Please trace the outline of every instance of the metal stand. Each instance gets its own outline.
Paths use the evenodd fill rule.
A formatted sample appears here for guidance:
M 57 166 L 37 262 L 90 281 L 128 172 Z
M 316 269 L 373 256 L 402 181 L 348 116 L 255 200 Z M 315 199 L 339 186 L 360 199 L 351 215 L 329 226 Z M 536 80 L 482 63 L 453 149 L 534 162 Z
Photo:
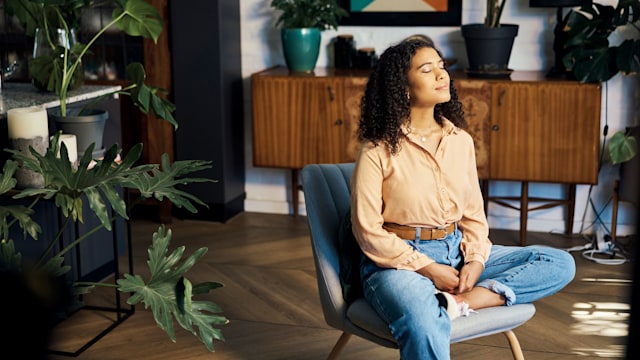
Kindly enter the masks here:
M 78 349 L 74 351 L 62 351 L 49 349 L 47 353 L 58 355 L 76 357 L 86 350 L 114 329 L 121 324 L 135 312 L 135 306 L 132 305 L 125 307 L 119 291 L 115 288 L 115 307 L 90 306 L 86 305 L 77 310 L 72 316 L 78 311 L 84 310 L 112 312 L 116 314 L 116 318 L 114 322 Z M 113 255 L 114 255 L 113 266 L 114 282 L 117 281 L 119 274 L 119 261 L 117 235 L 117 223 L 114 219 L 112 227 Z M 131 233 L 131 228 L 130 221 L 126 219 L 126 238 L 128 254 L 129 272 L 133 274 L 133 263 Z M 77 245 L 76 250 L 77 265 L 76 267 L 78 279 L 81 277 L 81 267 L 80 244 Z M 74 235 L 76 240 L 80 236 L 78 223 L 75 223 Z M 62 215 L 59 210 L 58 215 L 59 224 L 61 223 Z M 60 246 L 64 246 L 62 236 Z M 113 209 L 111 214 L 113 218 Z M 82 294 L 79 299 L 82 300 Z

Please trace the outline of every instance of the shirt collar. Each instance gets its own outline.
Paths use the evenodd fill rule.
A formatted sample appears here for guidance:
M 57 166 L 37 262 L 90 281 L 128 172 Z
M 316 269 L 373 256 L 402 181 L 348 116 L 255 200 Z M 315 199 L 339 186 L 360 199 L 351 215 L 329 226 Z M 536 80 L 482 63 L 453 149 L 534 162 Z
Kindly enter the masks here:
M 443 124 L 442 126 L 444 130 L 444 134 L 446 135 L 453 134 L 458 134 L 460 130 L 460 128 L 456 126 L 449 120 L 445 118 L 443 118 Z M 402 130 L 405 135 L 409 135 L 411 132 L 410 126 L 407 125 L 409 124 L 404 124 Z

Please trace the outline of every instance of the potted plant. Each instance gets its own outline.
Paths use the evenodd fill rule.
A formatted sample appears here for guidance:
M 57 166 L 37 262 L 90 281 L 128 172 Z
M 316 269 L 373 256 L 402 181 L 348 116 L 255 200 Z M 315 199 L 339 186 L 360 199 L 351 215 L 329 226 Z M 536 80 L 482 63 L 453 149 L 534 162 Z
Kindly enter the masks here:
M 103 25 L 85 45 L 76 41 L 74 46 L 68 46 L 74 41 L 68 40 L 61 44 L 55 40 L 53 29 L 61 29 L 67 36 L 73 33 L 72 29 L 78 25 L 80 11 L 87 6 L 93 6 L 94 0 L 7 0 L 8 10 L 24 23 L 28 33 L 34 28 L 40 28 L 45 30 L 47 42 L 52 51 L 30 60 L 29 70 L 36 83 L 46 84 L 46 90 L 54 92 L 58 95 L 60 102 L 60 109 L 51 114 L 63 131 L 77 135 L 79 153 L 83 153 L 90 143 L 101 143 L 102 130 L 106 118 L 102 110 L 93 109 L 91 105 L 104 98 L 115 94 L 129 96 L 134 104 L 144 113 L 152 112 L 156 116 L 169 122 L 177 129 L 177 123 L 172 114 L 175 109 L 174 105 L 164 97 L 167 91 L 146 83 L 146 76 L 143 65 L 139 63 L 127 64 L 127 77 L 129 84 L 118 90 L 95 99 L 90 105 L 75 109 L 68 109 L 67 102 L 69 92 L 81 78 L 82 59 L 89 52 L 92 45 L 111 27 L 116 26 L 128 35 L 149 38 L 156 42 L 163 28 L 162 18 L 156 9 L 145 0 L 115 0 L 111 21 Z M 72 116 L 93 116 L 100 130 L 89 129 L 89 133 L 99 134 L 99 138 L 85 139 L 78 131 L 65 127 L 82 121 L 82 127 L 88 127 L 86 119 L 70 118 Z
M 461 32 L 465 42 L 469 64 L 467 71 L 469 76 L 480 77 L 508 77 L 511 71 L 508 67 L 511 52 L 514 40 L 517 35 L 519 26 L 514 24 L 502 24 L 500 20 L 507 0 L 486 0 L 487 8 L 484 23 L 480 24 L 470 24 L 462 25 Z
M 0 206 L 0 275 L 18 279 L 30 296 L 42 289 L 33 289 L 30 274 L 43 274 L 52 279 L 68 279 L 70 268 L 64 261 L 64 255 L 92 236 L 100 228 L 111 231 L 115 219 L 128 219 L 129 210 L 136 204 L 126 204 L 121 189 L 131 189 L 139 193 L 139 202 L 152 197 L 158 200 L 169 199 L 174 205 L 196 213 L 196 205 L 207 206 L 196 197 L 175 187 L 195 182 L 207 182 L 212 180 L 188 176 L 192 173 L 210 168 L 210 162 L 195 160 L 169 162 L 169 156 L 165 153 L 160 164 L 135 165 L 142 151 L 142 144 L 134 145 L 125 157 L 115 144 L 105 152 L 103 159 L 96 161 L 93 156 L 95 144 L 90 144 L 81 156 L 78 167 L 71 166 L 66 145 L 58 142 L 60 133 L 56 133 L 44 156 L 30 148 L 33 158 L 12 149 L 13 159 L 6 162 L 0 175 L 0 194 L 7 198 L 33 200 L 28 206 L 12 204 Z M 223 340 L 221 332 L 213 326 L 227 323 L 227 319 L 219 314 L 221 308 L 209 301 L 196 300 L 195 296 L 206 293 L 223 285 L 215 282 L 192 284 L 184 275 L 208 249 L 202 247 L 183 260 L 183 246 L 169 253 L 169 246 L 172 235 L 163 225 L 153 235 L 153 244 L 148 248 L 150 278 L 145 280 L 140 274 L 126 274 L 115 282 L 72 283 L 73 294 L 84 293 L 97 286 L 115 287 L 118 291 L 131 294 L 127 301 L 130 305 L 144 303 L 145 308 L 150 308 L 157 324 L 175 341 L 174 319 L 185 329 L 199 337 L 210 351 L 214 351 L 213 340 Z M 78 43 L 71 48 L 57 45 L 48 60 L 52 70 L 46 82 L 49 90 L 56 92 L 60 100 L 61 116 L 68 116 L 67 99 L 72 76 L 81 65 L 82 59 L 99 36 L 112 26 L 118 26 L 128 35 L 142 36 L 157 40 L 163 23 L 156 9 L 144 0 L 115 0 L 116 7 L 111 20 L 85 45 Z M 64 223 L 45 251 L 35 263 L 27 263 L 15 248 L 10 229 L 20 229 L 26 241 L 49 229 L 44 229 L 32 219 L 35 203 L 47 200 L 57 207 L 64 216 Z M 177 128 L 177 123 L 173 116 L 174 105 L 160 96 L 164 91 L 146 84 L 144 70 L 141 64 L 134 63 L 127 66 L 130 83 L 114 93 L 130 96 L 142 112 L 151 111 Z M 65 5 L 73 5 L 76 10 L 93 2 L 83 0 L 9 0 L 16 15 L 21 14 L 16 8 L 30 9 L 32 14 L 40 13 L 43 24 L 51 24 L 55 18 L 56 26 L 68 31 L 75 18 L 67 13 Z M 56 253 L 52 252 L 64 229 L 83 222 L 87 215 L 82 211 L 87 207 L 100 224 Z M 39 174 L 44 178 L 44 188 L 17 189 L 14 175 L 19 163 L 24 168 Z
M 290 71 L 297 72 L 313 72 L 318 58 L 322 31 L 329 29 L 337 30 L 339 20 L 343 17 L 348 16 L 348 12 L 337 4 L 337 0 L 271 0 L 271 7 L 281 12 L 276 22 L 276 27 L 281 26 L 281 37 L 285 61 Z
M 30 199 L 30 205 L 11 204 L 0 206 L 0 275 L 19 279 L 35 304 L 48 303 L 58 289 L 54 288 L 49 294 L 41 283 L 33 282 L 34 278 L 68 279 L 70 267 L 65 261 L 65 255 L 102 228 L 112 231 L 112 225 L 117 218 L 127 219 L 131 207 L 136 205 L 125 203 L 120 189 L 136 189 L 145 198 L 168 199 L 175 205 L 197 213 L 194 203 L 207 207 L 197 197 L 179 190 L 175 186 L 197 182 L 209 182 L 214 180 L 187 176 L 212 166 L 209 161 L 188 160 L 169 163 L 168 154 L 163 156 L 162 167 L 156 164 L 134 166 L 141 153 L 142 144 L 137 144 L 118 162 L 121 150 L 114 144 L 105 154 L 105 158 L 94 165 L 90 152 L 85 152 L 76 169 L 68 160 L 68 150 L 64 142 L 58 143 L 59 132 L 44 156 L 31 148 L 32 157 L 19 151 L 7 150 L 13 154 L 13 159 L 6 162 L 0 175 L 0 194 L 16 199 Z M 148 250 L 149 280 L 136 273 L 126 274 L 113 282 L 72 283 L 73 294 L 86 293 L 98 286 L 115 287 L 118 291 L 131 294 L 126 302 L 132 305 L 142 303 L 151 310 L 158 325 L 175 341 L 173 322 L 175 317 L 180 326 L 199 337 L 210 351 L 214 351 L 213 340 L 223 340 L 221 331 L 214 326 L 228 323 L 226 318 L 218 314 L 222 310 L 213 302 L 193 299 L 196 295 L 204 294 L 223 285 L 216 282 L 192 284 L 184 275 L 208 249 L 202 247 L 183 260 L 184 246 L 169 252 L 172 233 L 161 225 L 153 235 L 153 242 Z M 27 263 L 16 249 L 10 232 L 11 226 L 19 226 L 27 242 L 27 235 L 36 240 L 44 229 L 32 219 L 34 206 L 41 201 L 51 201 L 64 215 L 64 222 L 37 261 Z M 52 253 L 66 228 L 83 221 L 86 216 L 83 212 L 85 202 L 99 221 L 99 225 L 77 238 L 56 253 Z M 17 160 L 23 163 L 23 167 L 42 175 L 45 184 L 43 188 L 15 189 L 16 181 L 13 176 L 18 166 Z M 12 296 L 15 289 L 4 287 L 5 295 Z
M 616 7 L 595 3 L 581 7 L 579 11 L 573 11 L 568 16 L 566 30 L 567 34 L 566 51 L 563 61 L 566 68 L 571 70 L 578 81 L 585 83 L 595 83 L 607 81 L 618 73 L 637 76 L 640 71 L 640 40 L 638 36 L 640 32 L 639 22 L 640 18 L 640 0 L 619 0 Z M 608 151 L 613 164 L 621 163 L 631 159 L 637 154 L 637 139 L 627 131 L 619 131 L 614 134 L 608 144 Z M 619 32 L 623 38 L 622 42 L 616 46 L 609 43 L 609 36 L 621 27 L 625 27 L 626 32 Z

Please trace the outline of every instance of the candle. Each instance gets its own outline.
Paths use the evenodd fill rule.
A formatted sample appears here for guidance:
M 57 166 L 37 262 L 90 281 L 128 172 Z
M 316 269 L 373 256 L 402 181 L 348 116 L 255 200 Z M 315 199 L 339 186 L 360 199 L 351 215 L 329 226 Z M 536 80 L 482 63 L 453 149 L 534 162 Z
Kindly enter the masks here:
M 72 164 L 76 163 L 78 159 L 77 146 L 77 142 L 76 135 L 70 134 L 61 134 L 59 138 L 59 148 L 57 156 L 60 157 L 60 150 L 63 143 L 66 146 L 68 154 L 69 160 Z
M 49 145 L 48 119 L 46 109 L 39 107 L 29 107 L 27 108 L 14 108 L 7 111 L 8 136 L 13 149 L 29 157 L 33 157 L 29 149 L 32 148 L 41 155 L 45 154 Z M 44 177 L 40 174 L 34 171 L 22 168 L 22 163 L 19 163 L 20 167 L 16 170 L 15 177 L 17 182 L 16 186 L 20 188 L 42 188 L 44 185 Z
M 47 139 L 49 134 L 47 113 L 45 108 L 39 107 L 27 107 L 25 108 L 15 108 L 7 110 L 8 122 L 8 134 L 10 139 L 33 139 L 39 137 Z

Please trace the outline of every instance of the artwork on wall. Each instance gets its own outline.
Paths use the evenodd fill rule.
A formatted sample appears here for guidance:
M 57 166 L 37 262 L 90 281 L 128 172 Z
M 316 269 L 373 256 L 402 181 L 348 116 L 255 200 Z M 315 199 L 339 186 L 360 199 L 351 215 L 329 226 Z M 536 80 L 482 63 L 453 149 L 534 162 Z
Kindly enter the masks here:
M 461 26 L 462 0 L 345 0 L 340 0 L 340 5 L 349 12 L 349 16 L 342 19 L 339 25 L 374 26 Z

